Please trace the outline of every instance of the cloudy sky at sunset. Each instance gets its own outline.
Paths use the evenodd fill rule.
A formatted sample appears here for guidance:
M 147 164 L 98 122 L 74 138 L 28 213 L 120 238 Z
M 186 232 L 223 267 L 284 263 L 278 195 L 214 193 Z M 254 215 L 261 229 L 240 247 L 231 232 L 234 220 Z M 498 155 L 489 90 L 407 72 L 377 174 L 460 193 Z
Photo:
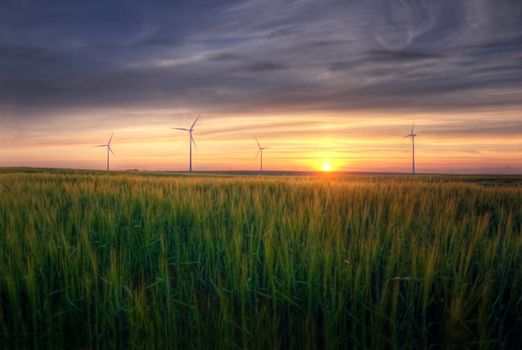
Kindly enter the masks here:
M 104 150 L 92 146 L 106 142 L 113 131 L 114 169 L 183 170 L 187 168 L 188 136 L 169 127 L 188 127 L 199 112 L 203 113 L 194 133 L 198 149 L 194 154 L 194 169 L 257 169 L 255 136 L 265 147 L 265 168 L 272 170 L 316 170 L 329 163 L 334 170 L 359 171 L 410 171 L 411 143 L 405 136 L 416 119 L 418 172 L 493 173 L 522 173 L 522 0 L 359 0 L 123 1 L 110 0 L 72 1 L 0 0 L 0 166 L 58 167 L 104 169 Z

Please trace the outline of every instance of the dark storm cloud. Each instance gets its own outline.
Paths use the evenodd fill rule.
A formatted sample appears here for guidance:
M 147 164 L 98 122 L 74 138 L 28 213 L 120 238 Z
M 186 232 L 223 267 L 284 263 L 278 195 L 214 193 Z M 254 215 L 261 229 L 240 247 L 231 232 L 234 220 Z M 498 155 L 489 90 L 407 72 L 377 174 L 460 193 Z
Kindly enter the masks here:
M 224 53 L 213 54 L 215 55 L 210 55 L 208 58 L 209 61 L 227 62 L 239 60 L 241 57 L 241 56 L 234 54 L 223 52 Z
M 308 109 L 328 110 L 409 108 L 420 109 L 474 108 L 497 106 L 519 106 L 522 99 L 522 3 L 517 0 L 436 1 L 381 0 L 327 1 L 297 0 L 292 1 L 251 0 L 247 1 L 95 1 L 83 2 L 61 1 L 0 1 L 0 108 L 14 115 L 33 106 L 41 112 L 68 107 L 182 107 L 229 112 L 249 110 Z
M 285 65 L 274 62 L 254 62 L 249 64 L 245 67 L 247 71 L 253 72 L 256 73 L 260 73 L 273 71 L 285 69 L 286 67 Z

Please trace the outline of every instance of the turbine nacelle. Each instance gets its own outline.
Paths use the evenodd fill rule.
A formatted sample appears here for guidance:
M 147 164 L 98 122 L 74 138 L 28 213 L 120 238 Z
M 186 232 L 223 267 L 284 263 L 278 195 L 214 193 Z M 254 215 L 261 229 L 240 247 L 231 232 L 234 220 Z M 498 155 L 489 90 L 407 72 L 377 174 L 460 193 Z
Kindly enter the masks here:
M 110 139 L 109 139 L 107 144 L 105 144 L 94 146 L 97 147 L 107 147 L 110 152 L 114 155 L 116 154 L 112 151 L 111 144 L 114 133 L 112 133 Z
M 258 149 L 261 150 L 268 149 L 268 147 L 262 147 L 257 138 L 255 138 L 256 142 L 258 146 Z
M 411 130 L 409 134 L 404 136 L 403 138 L 411 137 L 413 138 L 417 136 L 418 135 L 414 132 L 415 124 L 415 120 L 412 125 L 412 126 Z

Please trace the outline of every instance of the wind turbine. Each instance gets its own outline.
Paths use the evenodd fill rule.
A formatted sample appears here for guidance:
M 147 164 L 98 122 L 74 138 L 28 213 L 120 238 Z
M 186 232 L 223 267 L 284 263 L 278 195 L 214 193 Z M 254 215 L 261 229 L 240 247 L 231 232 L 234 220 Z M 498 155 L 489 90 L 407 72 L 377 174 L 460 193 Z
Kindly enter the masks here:
M 404 138 L 411 137 L 412 143 L 412 174 L 415 175 L 415 138 L 417 135 L 414 131 L 415 124 L 415 120 L 412 125 L 412 126 L 410 134 L 404 136 Z
M 115 155 L 111 147 L 111 143 L 114 133 L 112 133 L 110 139 L 109 139 L 107 144 L 105 144 L 94 146 L 97 147 L 106 147 L 107 149 L 107 171 L 109 171 L 109 166 L 110 156 L 109 152 Z
M 256 155 L 256 159 L 260 153 L 260 173 L 264 172 L 263 171 L 263 150 L 267 149 L 267 147 L 262 147 L 256 137 L 256 142 L 258 146 L 258 151 Z
M 192 144 L 193 144 L 197 151 L 197 147 L 194 139 L 192 133 L 197 122 L 201 115 L 201 113 L 200 113 L 189 128 L 170 128 L 172 129 L 186 131 L 189 133 L 189 172 L 192 172 Z

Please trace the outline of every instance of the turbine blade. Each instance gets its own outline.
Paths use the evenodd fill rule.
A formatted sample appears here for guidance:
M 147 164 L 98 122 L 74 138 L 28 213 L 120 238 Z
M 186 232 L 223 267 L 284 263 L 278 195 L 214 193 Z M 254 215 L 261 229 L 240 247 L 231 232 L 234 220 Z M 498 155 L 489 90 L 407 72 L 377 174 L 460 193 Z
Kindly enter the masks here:
M 197 146 L 193 137 L 191 133 L 190 139 L 191 137 L 191 141 L 194 145 L 196 150 L 198 150 Z
M 194 121 L 190 128 L 190 130 L 192 130 L 196 124 L 201 115 L 201 113 L 199 113 L 199 115 L 197 117 Z
M 406 134 L 403 138 L 411 137 L 413 135 L 409 134 L 407 136 Z
M 259 155 L 260 151 L 261 153 L 261 148 L 259 148 L 256 154 L 255 159 L 257 159 Z
M 114 132 L 112 133 L 107 145 L 110 145 L 114 134 Z
M 261 149 L 261 146 L 257 138 L 257 136 L 255 139 L 259 149 L 260 147 Z
M 95 147 L 107 147 L 107 145 L 95 145 L 97 146 L 92 146 Z
M 189 131 L 189 129 L 183 128 L 170 128 L 172 129 L 185 131 Z
M 111 147 L 109 145 L 108 147 L 109 151 L 115 156 L 116 156 Z
M 410 134 L 413 135 L 414 131 L 415 124 L 415 120 L 414 120 L 412 125 L 411 132 Z

